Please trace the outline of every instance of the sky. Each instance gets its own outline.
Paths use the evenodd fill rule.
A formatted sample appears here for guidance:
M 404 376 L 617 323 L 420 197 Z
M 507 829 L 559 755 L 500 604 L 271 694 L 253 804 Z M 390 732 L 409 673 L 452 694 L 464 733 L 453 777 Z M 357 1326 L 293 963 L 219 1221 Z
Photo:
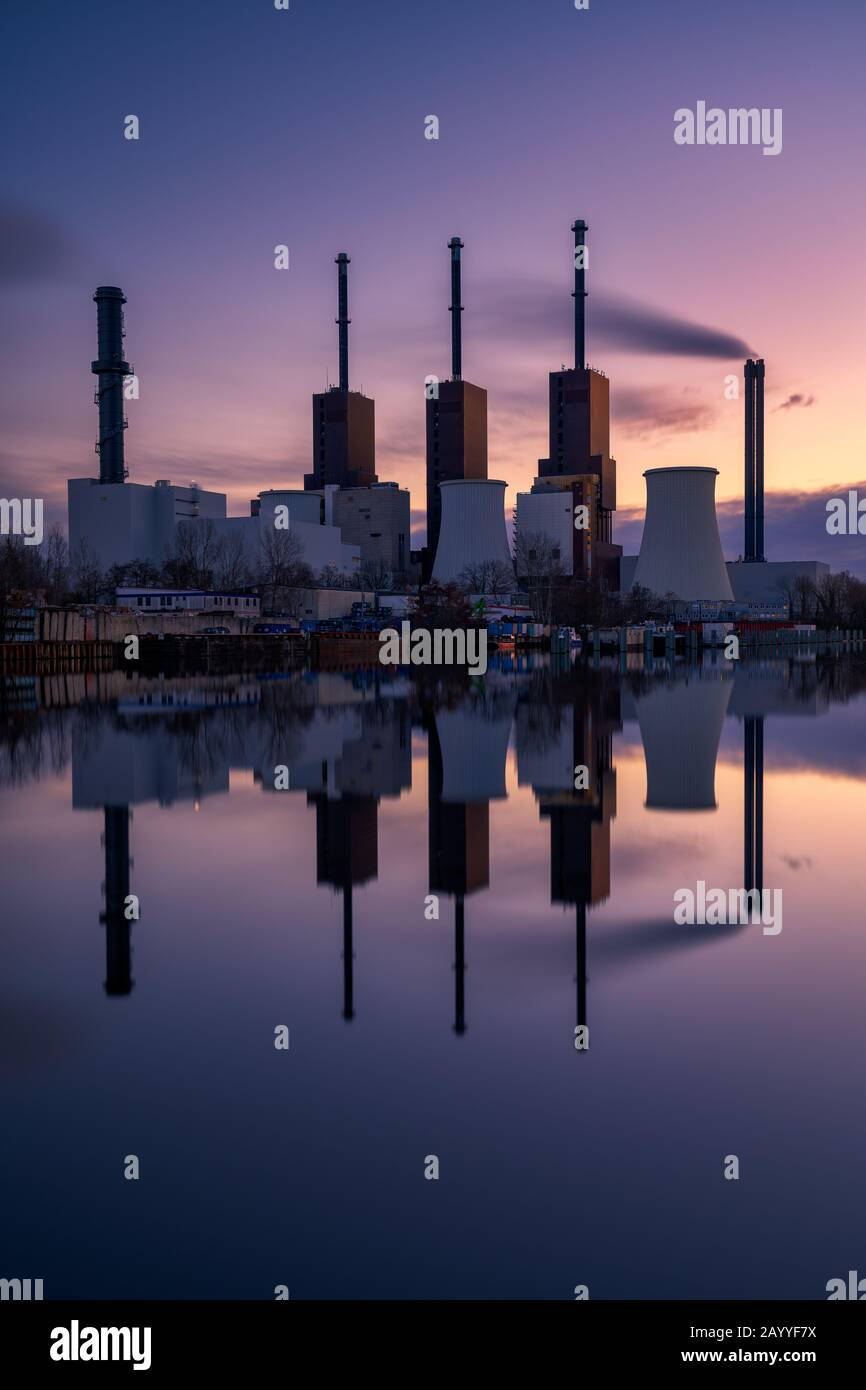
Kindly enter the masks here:
M 751 354 L 766 359 L 767 556 L 822 559 L 866 575 L 866 538 L 826 535 L 825 501 L 866 483 L 863 443 L 864 206 L 862 61 L 866 8 L 859 0 L 730 0 L 724 5 L 683 0 L 593 0 L 584 12 L 565 0 L 294 0 L 282 11 L 270 0 L 93 0 L 82 6 L 46 0 L 3 13 L 0 34 L 9 72 L 0 96 L 7 170 L 0 199 L 0 383 L 2 496 L 44 496 L 48 519 L 65 522 L 65 479 L 95 475 L 95 286 L 115 283 L 126 291 L 127 354 L 140 381 L 140 398 L 127 404 L 126 459 L 131 481 L 193 481 L 228 494 L 230 514 L 243 514 L 261 488 L 299 486 L 311 465 L 311 395 L 337 379 L 336 252 L 350 253 L 350 384 L 376 399 L 377 476 L 410 488 L 417 541 L 424 533 L 424 377 L 450 373 L 449 237 L 463 238 L 464 376 L 489 390 L 490 475 L 508 481 L 507 510 L 547 454 L 547 373 L 572 362 L 572 220 L 588 221 L 588 359 L 610 377 L 619 505 L 613 536 L 634 554 L 640 542 L 645 469 L 665 465 L 715 466 L 725 554 L 742 550 L 743 399 L 726 399 L 726 382 Z M 782 108 L 782 152 L 770 157 L 757 146 L 676 145 L 673 112 L 701 101 L 720 107 Z M 124 139 L 124 118 L 139 117 L 140 139 Z M 289 246 L 289 269 L 274 268 L 275 246 Z M 439 140 L 425 139 L 427 116 L 439 117 Z

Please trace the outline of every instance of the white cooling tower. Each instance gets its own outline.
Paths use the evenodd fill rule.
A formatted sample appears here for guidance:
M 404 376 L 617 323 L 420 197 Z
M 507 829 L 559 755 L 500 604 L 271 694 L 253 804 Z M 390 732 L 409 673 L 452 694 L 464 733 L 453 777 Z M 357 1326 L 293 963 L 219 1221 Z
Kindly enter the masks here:
M 673 467 L 646 470 L 647 500 L 644 530 L 633 582 L 662 597 L 671 594 L 684 601 L 733 601 L 733 594 L 723 556 L 715 508 L 715 489 L 716 469 L 701 467 Z
M 505 481 L 473 479 L 448 481 L 440 484 L 441 506 L 441 526 L 432 576 L 434 582 L 446 583 L 455 581 L 467 565 L 495 561 L 511 568 L 512 563 L 507 540 L 504 510 Z

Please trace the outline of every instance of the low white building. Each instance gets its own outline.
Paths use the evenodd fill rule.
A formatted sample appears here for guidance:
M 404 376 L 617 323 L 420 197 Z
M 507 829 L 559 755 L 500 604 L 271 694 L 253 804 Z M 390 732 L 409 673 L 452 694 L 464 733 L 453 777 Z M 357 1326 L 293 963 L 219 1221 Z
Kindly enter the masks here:
M 339 526 L 325 524 L 323 501 L 319 494 L 295 489 L 267 490 L 251 501 L 250 517 L 229 517 L 213 521 L 217 537 L 241 537 L 247 566 L 255 574 L 262 560 L 264 547 L 269 536 L 279 537 L 294 535 L 301 547 L 301 559 L 317 575 L 330 566 L 342 576 L 351 576 L 357 572 L 361 559 L 361 546 L 357 543 L 345 543 Z
M 250 617 L 258 617 L 260 610 L 259 597 L 247 593 L 227 592 L 210 592 L 198 590 L 163 589 L 155 587 L 119 587 L 116 591 L 117 606 L 148 612 L 192 612 L 213 611 L 219 614 L 238 614 Z

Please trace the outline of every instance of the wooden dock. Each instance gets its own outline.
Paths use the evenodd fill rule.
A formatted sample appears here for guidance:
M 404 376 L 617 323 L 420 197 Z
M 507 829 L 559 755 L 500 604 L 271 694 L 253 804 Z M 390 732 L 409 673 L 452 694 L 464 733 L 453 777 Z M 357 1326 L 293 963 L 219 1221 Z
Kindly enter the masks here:
M 110 641 L 32 641 L 0 643 L 0 673 L 7 675 L 29 675 L 64 672 L 91 672 L 112 670 L 116 664 L 116 644 Z

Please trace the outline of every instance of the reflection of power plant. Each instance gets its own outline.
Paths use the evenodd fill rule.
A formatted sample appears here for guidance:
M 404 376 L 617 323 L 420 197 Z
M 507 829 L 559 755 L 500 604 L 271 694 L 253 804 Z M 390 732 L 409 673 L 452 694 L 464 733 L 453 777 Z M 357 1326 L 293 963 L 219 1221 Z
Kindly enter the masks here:
M 646 762 L 647 784 L 646 805 L 648 809 L 671 811 L 715 810 L 717 806 L 715 791 L 715 771 L 720 738 L 733 686 L 732 678 L 719 670 L 712 670 L 706 675 L 696 675 L 674 684 L 660 683 L 635 700 Z
M 428 722 L 428 780 L 429 890 L 431 894 L 452 896 L 455 901 L 455 1032 L 461 1036 L 466 1030 L 465 979 L 466 969 L 465 898 L 489 885 L 489 802 L 505 797 L 505 762 L 513 714 L 512 698 L 492 709 L 465 703 L 454 709 L 440 709 Z
M 764 716 L 747 716 L 744 720 L 744 888 L 748 891 L 754 889 L 763 890 L 763 814 Z
M 576 984 L 576 1011 L 578 1027 L 587 1024 L 586 910 L 605 901 L 611 892 L 610 826 L 616 812 L 616 777 L 612 755 L 613 733 L 621 727 L 619 687 L 615 684 L 597 686 L 568 704 L 539 704 L 531 700 L 518 706 L 518 781 L 531 783 L 538 801 L 541 817 L 550 823 L 550 901 L 575 908 Z
M 342 894 L 343 906 L 343 1016 L 348 1022 L 354 1017 L 353 890 L 378 877 L 378 801 L 374 798 L 348 795 L 335 801 L 324 795 L 308 794 L 308 801 L 316 806 L 316 871 L 318 884 L 327 884 Z
M 106 978 L 104 985 L 106 992 L 113 996 L 130 994 L 132 988 L 131 967 L 131 922 L 126 915 L 126 902 L 130 889 L 129 825 L 130 813 L 128 806 L 104 806 L 105 906 L 99 920 L 106 926 Z

